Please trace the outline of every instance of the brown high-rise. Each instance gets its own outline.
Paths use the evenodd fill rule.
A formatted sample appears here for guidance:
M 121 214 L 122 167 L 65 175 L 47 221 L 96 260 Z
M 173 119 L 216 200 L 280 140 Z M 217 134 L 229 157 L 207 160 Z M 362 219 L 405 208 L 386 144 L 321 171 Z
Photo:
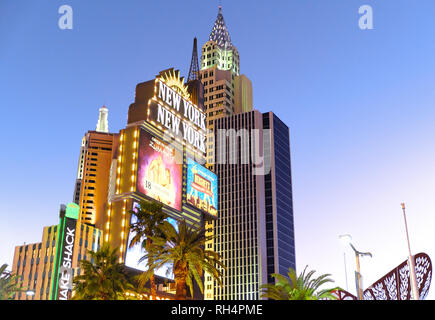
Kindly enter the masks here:
M 207 129 L 213 131 L 214 129 L 214 120 L 240 113 L 253 111 L 253 93 L 252 84 L 248 77 L 240 74 L 240 58 L 237 48 L 232 44 L 230 36 L 223 17 L 221 7 L 219 7 L 219 12 L 216 20 L 213 26 L 209 39 L 202 48 L 200 67 L 200 75 L 204 88 L 204 104 L 207 115 Z M 208 167 L 212 169 L 215 161 L 214 154 L 214 142 L 212 133 L 208 135 L 207 158 Z
M 83 223 L 95 226 L 100 229 L 103 229 L 102 218 L 105 214 L 105 210 L 107 201 L 111 166 L 112 160 L 112 151 L 117 142 L 118 135 L 106 132 L 100 131 L 88 131 L 82 139 L 82 144 L 79 158 L 78 171 L 74 201 L 80 205 L 80 216 L 79 220 Z M 107 108 L 103 107 L 100 111 L 99 125 L 97 125 L 97 130 L 101 127 L 101 114 L 103 110 L 107 115 Z

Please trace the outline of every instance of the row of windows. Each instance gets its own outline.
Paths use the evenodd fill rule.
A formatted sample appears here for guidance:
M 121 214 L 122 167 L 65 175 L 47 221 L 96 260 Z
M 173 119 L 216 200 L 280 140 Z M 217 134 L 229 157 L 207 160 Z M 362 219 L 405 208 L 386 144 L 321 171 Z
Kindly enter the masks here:
M 210 81 L 204 81 L 203 83 L 204 87 L 207 87 L 209 85 L 213 85 L 214 84 L 214 80 L 212 79 L 208 80 Z
M 202 75 L 203 80 L 205 78 L 212 77 L 214 76 L 214 72 L 212 71 L 208 72 L 204 72 Z M 204 85 L 206 85 L 205 82 Z M 210 84 L 212 84 L 211 82 Z

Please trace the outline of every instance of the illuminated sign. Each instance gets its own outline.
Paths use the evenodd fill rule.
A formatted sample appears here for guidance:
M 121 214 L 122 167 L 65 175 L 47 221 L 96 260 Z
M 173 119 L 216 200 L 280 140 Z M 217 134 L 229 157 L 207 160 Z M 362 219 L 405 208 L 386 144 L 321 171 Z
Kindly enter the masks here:
M 78 218 L 79 206 L 75 204 L 69 204 L 66 206 L 61 206 L 60 221 L 58 228 L 58 236 L 55 267 L 53 282 L 53 287 L 54 291 L 51 297 L 56 300 L 66 300 L 70 299 L 72 292 L 73 284 L 72 261 L 74 249 L 76 227 Z
M 217 181 L 217 175 L 195 162 L 189 158 L 187 160 L 187 194 L 186 199 L 188 204 L 214 217 L 217 217 L 218 204 Z
M 175 80 L 175 78 L 163 78 L 156 79 L 155 96 L 150 101 L 148 108 L 148 115 L 147 120 L 159 126 L 160 129 L 168 133 L 173 137 L 186 144 L 195 151 L 206 153 L 206 114 L 199 108 L 190 101 L 188 93 L 181 79 Z
M 141 193 L 170 207 L 181 212 L 182 176 L 182 154 L 172 146 L 153 136 L 147 132 L 141 129 L 139 140 L 139 149 L 137 179 L 137 192 Z
M 146 251 L 139 242 L 130 248 L 130 244 L 132 240 L 136 234 L 130 231 L 128 238 L 127 249 L 125 259 L 125 264 L 126 266 L 143 272 L 148 270 L 147 262 L 146 258 L 144 261 L 140 262 L 139 261 L 142 257 L 146 255 Z M 169 265 L 167 266 L 165 265 L 160 268 L 155 270 L 153 274 L 163 277 L 168 278 L 173 280 L 174 276 Z M 172 218 L 167 218 L 167 221 L 170 223 L 178 230 L 178 226 L 176 220 Z M 137 222 L 137 218 L 133 213 L 131 216 L 130 226 Z M 135 202 L 133 206 L 134 210 L 136 210 L 138 203 Z M 142 238 L 142 242 L 146 240 L 146 238 Z

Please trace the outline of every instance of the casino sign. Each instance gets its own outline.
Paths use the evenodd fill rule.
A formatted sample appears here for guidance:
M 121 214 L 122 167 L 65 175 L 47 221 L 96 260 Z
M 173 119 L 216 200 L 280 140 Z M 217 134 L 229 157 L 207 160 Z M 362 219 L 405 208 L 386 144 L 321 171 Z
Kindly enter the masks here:
M 206 152 L 206 114 L 197 106 L 191 102 L 187 87 L 184 83 L 183 79 L 179 77 L 179 73 L 175 72 L 169 72 L 163 76 L 155 79 L 154 97 L 148 102 L 147 120 L 174 139 L 186 145 L 192 151 L 202 153 L 203 156 Z

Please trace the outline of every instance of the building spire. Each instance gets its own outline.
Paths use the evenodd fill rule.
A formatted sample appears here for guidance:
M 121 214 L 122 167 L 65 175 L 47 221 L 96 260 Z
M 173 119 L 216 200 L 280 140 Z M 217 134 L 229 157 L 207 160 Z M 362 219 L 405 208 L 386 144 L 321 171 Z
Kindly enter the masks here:
M 192 56 L 191 64 L 187 81 L 189 82 L 193 80 L 199 80 L 199 70 L 200 72 L 199 65 L 197 45 L 197 39 L 195 36 L 194 40 Z
M 208 41 L 212 41 L 216 42 L 219 47 L 228 49 L 232 50 L 232 44 L 230 36 L 223 17 L 222 12 L 222 7 L 223 6 L 219 5 L 219 10 L 217 18 L 215 22 Z
M 104 106 L 99 109 L 99 117 L 96 128 L 96 131 L 99 132 L 105 133 L 109 133 L 108 118 L 108 110 L 106 106 Z

